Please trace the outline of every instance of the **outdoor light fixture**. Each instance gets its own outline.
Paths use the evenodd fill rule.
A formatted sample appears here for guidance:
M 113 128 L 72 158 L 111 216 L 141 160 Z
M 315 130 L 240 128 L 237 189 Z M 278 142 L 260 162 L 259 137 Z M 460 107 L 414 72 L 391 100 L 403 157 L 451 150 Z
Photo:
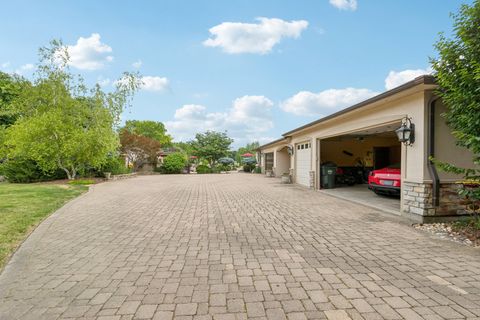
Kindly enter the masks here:
M 289 145 L 288 144 L 287 149 L 289 155 L 293 155 L 294 151 L 294 150 L 293 146 Z
M 395 132 L 400 142 L 404 143 L 407 146 L 411 145 L 414 143 L 415 139 L 415 125 L 411 122 L 411 118 L 407 117 L 406 117 L 402 120 L 402 124 L 397 130 L 396 128 Z

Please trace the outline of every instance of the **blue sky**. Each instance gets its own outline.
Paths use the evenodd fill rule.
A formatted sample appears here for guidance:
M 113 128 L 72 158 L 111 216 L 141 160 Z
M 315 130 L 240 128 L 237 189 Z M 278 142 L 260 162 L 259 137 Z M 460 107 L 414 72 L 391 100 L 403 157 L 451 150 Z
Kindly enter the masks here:
M 277 1 L 272 0 L 158 1 L 19 1 L 3 2 L 0 17 L 0 70 L 19 73 L 30 78 L 37 59 L 37 49 L 53 39 L 62 39 L 71 51 L 73 72 L 82 74 L 89 84 L 100 82 L 107 91 L 123 71 L 139 71 L 144 77 L 144 87 L 135 97 L 132 108 L 124 113 L 123 119 L 149 119 L 163 122 L 177 140 L 188 140 L 195 132 L 207 130 L 228 130 L 237 147 L 253 140 L 263 143 L 279 137 L 284 132 L 360 101 L 407 81 L 420 74 L 428 72 L 428 57 L 435 55 L 433 45 L 440 31 L 451 32 L 450 12 L 456 12 L 461 3 L 472 2 L 452 0 L 447 1 L 429 0 L 416 1 L 338 0 Z

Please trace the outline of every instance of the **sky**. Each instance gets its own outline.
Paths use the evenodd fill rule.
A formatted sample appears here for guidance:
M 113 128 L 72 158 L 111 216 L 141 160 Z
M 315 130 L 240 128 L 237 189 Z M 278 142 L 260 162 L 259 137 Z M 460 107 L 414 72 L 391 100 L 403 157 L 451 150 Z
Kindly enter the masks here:
M 122 116 L 123 120 L 135 119 L 162 121 L 177 142 L 191 140 L 196 133 L 208 130 L 225 131 L 235 140 L 234 148 L 253 141 L 264 143 L 280 138 L 283 133 L 395 87 L 422 74 L 430 73 L 429 58 L 435 56 L 434 44 L 440 31 L 450 36 L 452 21 L 449 13 L 456 12 L 460 5 L 472 1 L 404 0 L 239 0 L 78 1 L 2 1 L 0 16 L 0 70 L 32 78 L 38 59 L 38 48 L 47 45 L 51 39 L 61 39 L 69 51 L 71 71 L 82 75 L 89 85 L 99 84 L 108 92 L 125 71 L 138 71 L 142 76 L 143 86 L 135 96 L 131 106 Z

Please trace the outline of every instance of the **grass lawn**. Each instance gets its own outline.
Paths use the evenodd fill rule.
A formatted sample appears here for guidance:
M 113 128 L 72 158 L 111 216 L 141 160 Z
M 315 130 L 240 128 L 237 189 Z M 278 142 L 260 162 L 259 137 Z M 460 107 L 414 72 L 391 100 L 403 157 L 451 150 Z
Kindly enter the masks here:
M 88 190 L 88 187 L 81 185 L 68 185 L 35 183 L 33 184 L 18 184 L 0 183 L 0 272 L 6 263 L 10 255 L 35 226 L 36 226 L 45 218 L 59 208 L 69 200 L 76 197 Z

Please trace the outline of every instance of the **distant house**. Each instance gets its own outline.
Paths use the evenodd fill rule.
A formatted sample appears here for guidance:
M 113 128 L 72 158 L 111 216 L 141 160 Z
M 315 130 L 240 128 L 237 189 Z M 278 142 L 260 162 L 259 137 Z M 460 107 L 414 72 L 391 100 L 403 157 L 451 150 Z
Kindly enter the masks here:
M 163 162 L 166 156 L 168 156 L 168 155 L 179 151 L 177 148 L 173 147 L 168 147 L 164 148 L 161 148 L 159 153 L 158 160 L 158 165 L 164 164 L 163 163 Z

